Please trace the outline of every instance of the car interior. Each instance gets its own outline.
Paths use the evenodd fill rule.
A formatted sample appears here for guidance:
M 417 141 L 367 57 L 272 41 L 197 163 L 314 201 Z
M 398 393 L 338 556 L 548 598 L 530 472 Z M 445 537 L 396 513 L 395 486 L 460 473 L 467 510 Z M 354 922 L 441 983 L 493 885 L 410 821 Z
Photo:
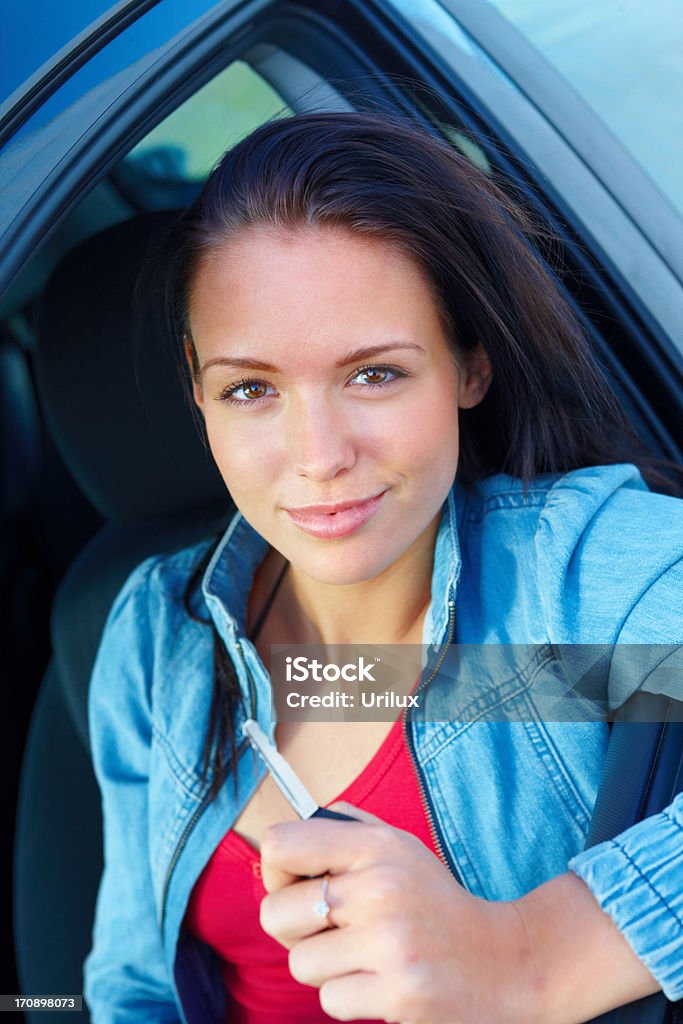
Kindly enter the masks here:
M 3 720 L 4 771 L 16 793 L 14 828 L 4 852 L 5 905 L 12 907 L 12 931 L 2 946 L 13 950 L 17 975 L 7 992 L 82 993 L 82 963 L 89 950 L 102 857 L 100 800 L 90 761 L 87 710 L 89 676 L 109 606 L 131 570 L 150 554 L 175 551 L 223 529 L 234 508 L 199 430 L 183 383 L 180 353 L 172 347 L 159 296 L 151 295 L 142 322 L 133 319 L 138 272 L 155 254 L 164 230 L 191 200 L 223 149 L 271 116 L 309 109 L 339 109 L 387 101 L 416 113 L 428 128 L 447 137 L 478 165 L 507 178 L 557 229 L 563 287 L 580 312 L 599 356 L 645 445 L 662 457 L 680 459 L 676 398 L 665 363 L 647 345 L 636 315 L 628 309 L 553 205 L 534 190 L 517 158 L 461 102 L 446 106 L 430 89 L 418 90 L 398 77 L 381 89 L 344 78 L 332 84 L 283 31 L 282 43 L 255 41 L 139 140 L 80 201 L 33 256 L 0 304 L 0 458 L 3 530 L 0 541 L 0 575 L 5 613 L 0 617 L 8 707 Z M 683 786 L 681 722 L 614 728 L 589 840 L 594 843 L 666 804 Z M 672 1005 L 659 996 L 599 1019 L 621 1024 L 676 1019 Z M 26 1019 L 46 1024 L 51 1014 L 27 1011 Z

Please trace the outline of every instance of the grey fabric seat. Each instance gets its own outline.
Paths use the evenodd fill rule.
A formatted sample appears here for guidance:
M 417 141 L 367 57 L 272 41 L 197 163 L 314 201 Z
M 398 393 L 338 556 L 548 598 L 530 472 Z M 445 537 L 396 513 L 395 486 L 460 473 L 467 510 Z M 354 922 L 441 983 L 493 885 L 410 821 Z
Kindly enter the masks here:
M 46 421 L 64 461 L 87 498 L 104 517 L 104 525 L 80 553 L 60 583 L 51 614 L 52 657 L 33 713 L 22 765 L 15 836 L 13 909 L 16 961 L 22 993 L 80 994 L 83 990 L 82 963 L 90 947 L 96 895 L 102 864 L 100 797 L 90 761 L 87 715 L 88 683 L 104 623 L 114 597 L 133 568 L 149 555 L 191 545 L 223 529 L 234 507 L 197 429 L 182 387 L 179 364 L 173 352 L 159 296 L 150 294 L 140 332 L 133 331 L 133 297 L 138 271 L 175 214 L 157 213 L 134 218 L 85 241 L 67 256 L 53 274 L 44 292 L 38 326 L 37 381 Z M 63 1012 L 26 1013 L 37 1024 L 63 1023 Z

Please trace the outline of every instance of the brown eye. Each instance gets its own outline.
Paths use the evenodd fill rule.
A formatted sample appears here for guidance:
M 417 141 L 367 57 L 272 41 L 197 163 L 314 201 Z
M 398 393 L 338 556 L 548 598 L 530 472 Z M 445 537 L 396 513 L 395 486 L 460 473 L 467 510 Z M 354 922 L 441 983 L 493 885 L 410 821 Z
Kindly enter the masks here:
M 265 382 L 252 379 L 245 379 L 225 389 L 221 394 L 219 400 L 228 402 L 235 405 L 242 405 L 255 404 L 262 399 L 268 396 L 270 386 Z
M 386 375 L 387 371 L 375 368 L 362 371 L 368 383 L 372 384 L 381 383 Z
M 355 371 L 352 381 L 354 386 L 360 386 L 365 389 L 388 387 L 402 378 L 410 375 L 405 371 L 397 367 L 381 365 L 370 365 L 359 368 Z

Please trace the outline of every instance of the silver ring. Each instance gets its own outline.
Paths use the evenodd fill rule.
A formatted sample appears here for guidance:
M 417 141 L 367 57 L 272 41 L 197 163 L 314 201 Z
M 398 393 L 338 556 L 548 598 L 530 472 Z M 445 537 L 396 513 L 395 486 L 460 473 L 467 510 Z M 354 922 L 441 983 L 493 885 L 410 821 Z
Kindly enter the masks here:
M 331 908 L 327 900 L 327 895 L 330 875 L 326 874 L 322 882 L 321 898 L 313 905 L 313 911 L 316 916 L 323 918 L 327 918 L 330 912 Z

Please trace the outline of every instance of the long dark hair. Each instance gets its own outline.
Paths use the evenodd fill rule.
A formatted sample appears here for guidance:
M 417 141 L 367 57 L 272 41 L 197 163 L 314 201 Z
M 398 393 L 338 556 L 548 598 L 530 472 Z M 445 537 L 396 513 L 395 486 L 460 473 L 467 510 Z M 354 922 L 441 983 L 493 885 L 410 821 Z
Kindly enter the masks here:
M 542 224 L 482 171 L 446 143 L 406 120 L 370 113 L 314 113 L 267 122 L 227 152 L 209 178 L 201 194 L 180 219 L 172 234 L 166 296 L 178 337 L 188 339 L 193 356 L 193 377 L 200 373 L 188 313 L 193 284 L 201 261 L 245 227 L 262 224 L 281 230 L 328 226 L 391 242 L 419 266 L 430 284 L 448 342 L 457 356 L 464 357 L 481 342 L 491 361 L 494 381 L 480 405 L 462 412 L 458 480 L 465 484 L 494 473 L 505 473 L 527 482 L 540 473 L 560 473 L 587 466 L 634 460 L 648 473 L 647 458 L 595 360 L 582 329 L 552 269 L 540 253 L 551 237 Z M 210 794 L 215 797 L 236 760 L 233 715 L 240 693 L 232 664 L 215 630 L 214 690 L 203 760 L 203 778 L 206 782 L 213 740 L 215 744 Z M 216 537 L 188 582 L 185 599 L 191 615 L 189 599 L 219 541 Z M 230 765 L 223 759 L 226 739 L 230 740 Z

